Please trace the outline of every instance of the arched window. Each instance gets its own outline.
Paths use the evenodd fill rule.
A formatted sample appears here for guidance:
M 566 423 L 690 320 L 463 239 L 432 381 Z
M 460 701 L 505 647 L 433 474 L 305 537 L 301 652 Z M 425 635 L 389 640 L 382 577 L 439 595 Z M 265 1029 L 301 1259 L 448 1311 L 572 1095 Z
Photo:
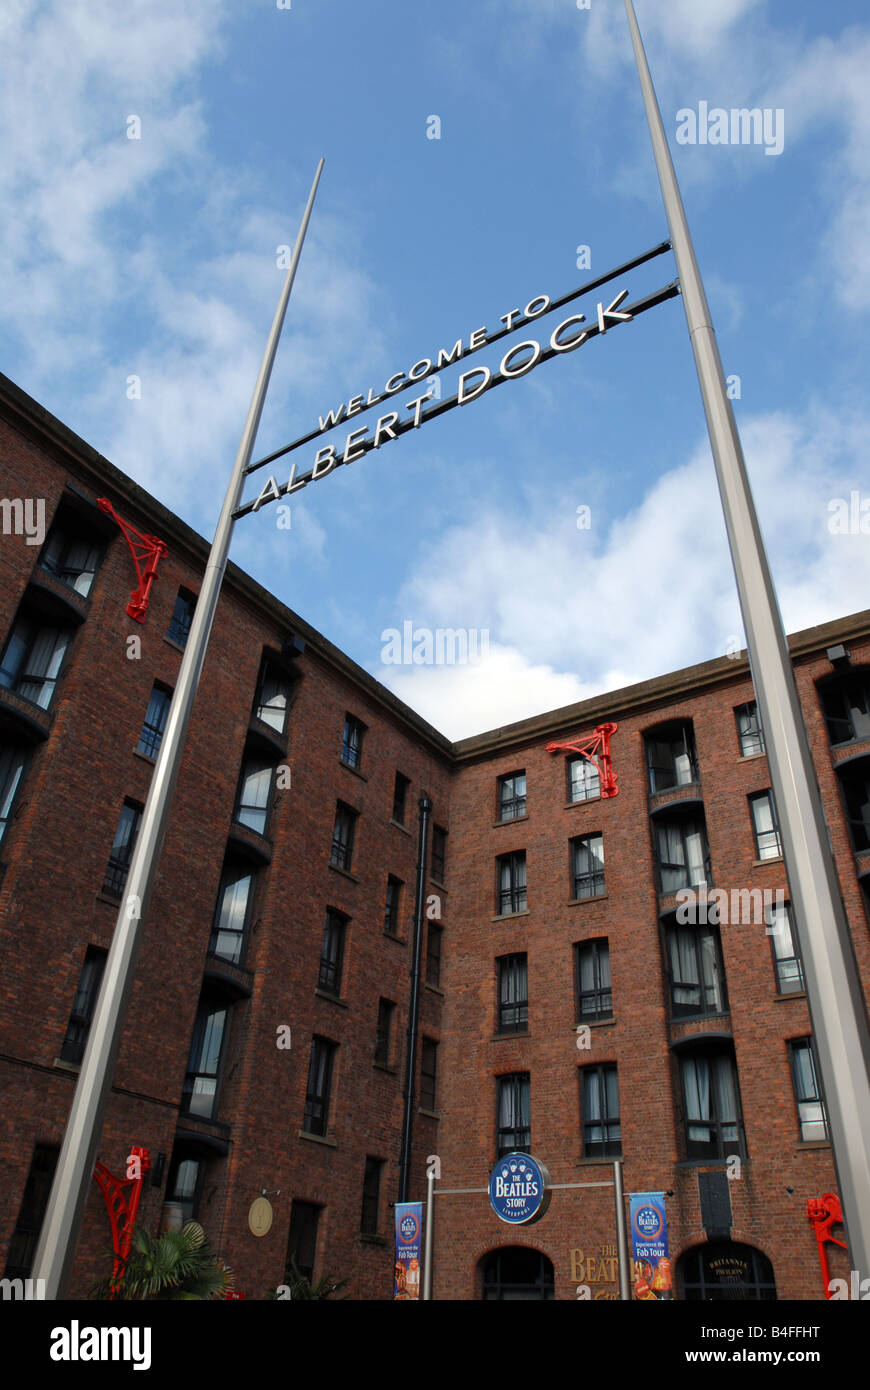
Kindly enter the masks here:
M 482 1276 L 482 1300 L 487 1301 L 501 1300 L 508 1301 L 552 1301 L 554 1297 L 554 1274 L 552 1262 L 539 1251 L 522 1247 L 505 1247 L 491 1252 L 482 1259 L 479 1266 Z
M 777 1296 L 772 1264 L 762 1253 L 750 1246 L 729 1241 L 716 1241 L 693 1247 L 681 1255 L 677 1265 L 677 1273 L 683 1299 L 692 1301 L 775 1300 Z

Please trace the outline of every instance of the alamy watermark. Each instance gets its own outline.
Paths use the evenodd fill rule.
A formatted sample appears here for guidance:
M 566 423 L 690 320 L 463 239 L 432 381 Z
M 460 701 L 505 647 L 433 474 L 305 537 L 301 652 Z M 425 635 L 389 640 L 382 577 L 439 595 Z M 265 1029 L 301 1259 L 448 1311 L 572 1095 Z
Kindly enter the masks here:
M 710 108 L 706 101 L 700 101 L 697 110 L 682 107 L 676 114 L 676 139 L 678 144 L 745 145 L 764 145 L 765 155 L 780 155 L 784 147 L 784 108 L 741 108 L 728 110 L 716 107 Z
M 385 629 L 381 635 L 381 660 L 383 664 L 426 665 L 454 665 L 477 664 L 489 656 L 489 629 L 415 628 L 411 620 L 405 620 L 401 632 L 395 628 Z
M 0 515 L 2 515 L 2 534 L 6 535 L 13 534 L 25 536 L 27 545 L 42 545 L 45 537 L 45 498 L 40 498 L 1 498 L 0 503 Z
M 679 925 L 733 924 L 740 925 L 775 923 L 767 926 L 767 934 L 773 934 L 781 930 L 780 921 L 786 905 L 785 890 L 735 888 L 731 889 L 702 887 L 677 890 L 676 896 L 677 905 L 676 920 Z
M 851 535 L 870 534 L 870 496 L 863 497 L 858 490 L 852 489 L 848 500 L 843 498 L 833 498 L 829 500 L 827 528 L 830 534 L 847 534 Z

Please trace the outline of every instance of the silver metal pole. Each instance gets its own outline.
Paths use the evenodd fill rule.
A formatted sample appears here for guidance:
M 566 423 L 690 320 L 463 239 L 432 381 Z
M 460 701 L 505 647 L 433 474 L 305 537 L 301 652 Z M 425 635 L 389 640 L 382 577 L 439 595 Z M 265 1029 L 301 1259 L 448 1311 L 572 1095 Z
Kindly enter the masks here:
M 434 1230 L 434 1210 L 435 1176 L 433 1171 L 428 1171 L 427 1176 L 427 1190 L 424 1241 L 424 1261 L 422 1291 L 422 1301 L 428 1301 L 432 1299 L 433 1240 Z
M 854 950 L 831 852 L 807 734 L 799 703 L 785 635 L 751 493 L 736 424 L 726 388 L 711 319 L 632 2 L 624 0 L 703 399 L 747 639 L 751 672 L 759 705 L 798 938 L 805 969 L 807 993 L 852 1264 L 861 1277 L 870 1277 L 870 1035 Z
M 34 1277 L 45 1280 L 45 1298 L 60 1299 L 66 1294 L 90 1183 L 138 957 L 143 925 L 147 916 L 186 733 L 214 619 L 233 529 L 233 513 L 238 505 L 261 414 L 274 359 L 323 164 L 321 159 L 314 179 L 260 369 L 202 583 L 126 883 L 124 904 L 120 908 L 34 1261 Z
M 623 1186 L 622 1160 L 614 1160 L 613 1164 L 615 1209 L 620 1295 L 620 1301 L 631 1301 L 631 1278 L 629 1256 L 629 1249 Z

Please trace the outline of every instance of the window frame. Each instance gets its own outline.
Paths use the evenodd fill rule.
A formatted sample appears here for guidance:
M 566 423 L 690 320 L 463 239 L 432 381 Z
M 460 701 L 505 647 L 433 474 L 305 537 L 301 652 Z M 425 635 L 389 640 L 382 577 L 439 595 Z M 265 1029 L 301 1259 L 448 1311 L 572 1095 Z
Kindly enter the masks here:
M 575 1004 L 579 1026 L 593 1022 L 603 1022 L 614 1018 L 612 980 L 610 968 L 609 937 L 596 937 L 574 943 L 575 991 Z M 594 983 L 592 989 L 582 989 L 583 973 L 583 957 L 586 952 L 591 956 Z M 584 999 L 591 996 L 594 1008 L 584 1008 Z M 602 962 L 606 962 L 606 984 L 602 978 Z
M 674 725 L 663 725 L 645 732 L 644 739 L 649 791 L 651 797 L 701 782 L 694 728 L 692 720 L 676 721 Z M 654 749 L 668 748 L 667 764 L 653 762 Z M 688 776 L 682 775 L 679 765 L 681 757 L 686 759 Z M 657 775 L 667 775 L 671 779 L 660 785 L 656 784 Z M 667 728 L 673 728 L 672 736 L 667 736 Z M 681 744 L 682 752 L 674 752 Z M 689 741 L 688 732 L 693 736 Z
M 181 1113 L 206 1120 L 214 1120 L 219 1106 L 224 1063 L 227 1052 L 231 1007 L 227 1001 L 209 997 L 200 999 L 194 1024 L 182 1096 Z M 210 1035 L 212 1025 L 219 1035 L 216 1054 Z M 200 1105 L 194 1108 L 194 1101 L 198 1095 L 209 1102 L 207 1110 Z M 210 1094 L 207 1088 L 197 1092 L 197 1082 L 212 1083 L 213 1088 Z M 213 1025 L 211 1021 L 220 1017 L 222 1022 Z M 213 1062 L 213 1067 L 205 1066 L 206 1062 Z
M 441 826 L 433 822 L 432 829 L 430 877 L 436 882 L 443 885 L 446 880 L 446 853 L 447 831 Z
M 580 836 L 573 837 L 570 842 L 570 856 L 572 901 L 581 901 L 585 899 L 600 897 L 606 895 L 606 881 L 604 863 L 603 832 L 591 832 Z M 578 871 L 578 858 L 583 850 L 587 857 L 587 868 Z M 594 844 L 597 840 L 601 858 L 596 860 L 594 853 Z M 589 864 L 599 864 L 600 868 L 588 868 Z
M 339 1044 L 316 1033 L 312 1037 L 302 1125 L 303 1132 L 326 1138 L 328 1127 L 336 1054 Z M 322 1083 L 322 1090 L 312 1089 L 312 1080 L 316 1086 Z M 316 1071 L 322 1073 L 318 1078 Z M 319 1109 L 319 1115 L 314 1112 Z
M 352 873 L 355 841 L 356 823 L 359 813 L 344 802 L 337 800 L 331 845 L 330 864 L 335 868 L 347 873 Z M 339 830 L 346 830 L 346 834 L 340 835 Z
M 391 819 L 398 825 L 405 826 L 407 809 L 407 797 L 412 780 L 397 770 L 395 774 Z
M 776 904 L 767 908 L 765 914 L 767 935 L 770 939 L 777 990 L 777 994 L 783 997 L 805 993 L 806 987 L 803 964 L 794 924 L 791 903 L 785 902 L 782 906 L 786 930 L 773 925 L 773 920 L 781 918 Z M 777 950 L 777 943 L 785 944 L 783 939 L 787 933 L 791 954 L 781 953 Z M 796 980 L 794 987 L 787 988 L 783 986 Z M 794 967 L 791 971 L 787 970 L 790 965 Z
M 758 862 L 767 862 L 783 858 L 782 844 L 772 789 L 768 788 L 748 796 L 751 820 Z M 760 829 L 755 807 L 761 807 L 766 801 L 771 823 L 769 828 Z M 766 853 L 771 836 L 776 849 L 776 854 Z M 763 847 L 762 839 L 766 840 Z
M 39 615 L 26 611 L 18 614 L 13 623 L 0 657 L 0 685 L 40 709 L 49 710 L 54 702 L 58 684 L 63 674 L 70 646 L 75 634 L 71 626 L 62 624 L 54 626 L 41 620 Z M 42 639 L 51 639 L 51 650 L 44 663 L 40 652 L 40 662 L 46 668 L 42 671 L 31 668 L 37 647 Z M 24 693 L 22 687 L 35 687 L 40 686 L 37 697 Z M 10 655 L 13 644 L 17 644 L 15 653 Z
M 0 743 L 0 845 L 3 840 L 11 822 L 15 817 L 16 802 L 29 767 L 31 751 L 29 747 L 11 740 Z
M 584 1158 L 605 1160 L 622 1156 L 621 1122 L 618 1080 L 618 1067 L 616 1063 L 597 1063 L 578 1068 L 580 1080 L 582 1154 Z M 598 1113 L 592 1117 L 588 1115 L 588 1103 L 592 1096 L 593 1081 L 595 1085 Z M 608 1083 L 612 1079 L 615 1084 L 615 1114 L 609 1109 L 613 1095 Z M 599 1139 L 591 1139 L 588 1132 L 601 1129 L 603 1137 Z M 614 1128 L 616 1132 L 615 1136 L 610 1133 Z
M 144 807 L 126 798 L 122 805 L 103 879 L 101 894 L 114 899 L 122 899 L 141 823 Z M 120 847 L 121 853 L 115 853 L 126 811 L 132 814 L 126 818 L 129 822 L 129 831 Z
M 826 1105 L 822 1091 L 820 1075 L 813 1036 L 811 1034 L 787 1040 L 790 1072 L 801 1143 L 830 1143 L 830 1134 Z M 805 1054 L 809 1061 L 810 1078 L 806 1078 L 805 1068 L 801 1068 L 798 1059 L 799 1054 Z M 813 1087 L 811 1092 L 801 1095 L 800 1086 L 805 1079 L 810 1079 Z M 802 1108 L 816 1108 L 819 1113 L 816 1118 L 806 1118 L 802 1113 Z M 806 1134 L 805 1129 L 810 1126 L 823 1129 L 823 1134 Z
M 196 607 L 198 596 L 184 586 L 179 586 L 166 636 L 167 640 L 183 650 L 188 640 Z M 179 615 L 179 607 L 182 603 L 186 605 L 186 610 Z
M 722 1162 L 735 1155 L 745 1159 L 747 1154 L 739 1079 L 733 1048 L 718 1046 L 696 1046 L 679 1050 L 678 1056 L 682 1104 L 683 1136 L 687 1159 L 708 1162 Z M 688 1063 L 696 1067 L 703 1062 L 709 1069 L 707 1088 L 709 1117 L 690 1115 L 690 1100 L 687 1081 Z M 730 1119 L 718 1113 L 720 1084 L 713 1085 L 713 1071 L 717 1063 L 727 1063 L 734 1101 L 735 1115 Z M 690 1138 L 691 1127 L 713 1130 L 713 1138 L 706 1140 Z M 736 1129 L 737 1139 L 724 1138 L 723 1131 L 726 1127 Z M 705 1143 L 714 1146 L 714 1150 L 700 1151 Z
M 77 536 L 74 529 L 76 523 L 80 521 L 79 515 L 61 503 L 53 519 L 36 565 L 51 574 L 62 584 L 83 598 L 90 598 L 96 576 L 107 549 L 107 537 L 103 532 L 85 522 L 83 530 L 88 534 Z M 79 546 L 87 549 L 86 563 L 80 567 L 69 564 L 70 554 Z M 58 555 L 50 555 L 51 547 L 60 541 Z M 85 588 L 78 587 L 83 576 L 89 577 Z M 72 582 L 70 576 L 76 576 Z
M 155 681 L 153 685 L 136 748 L 137 753 L 155 760 L 160 748 L 172 699 L 173 690 L 162 682 Z M 157 722 L 149 721 L 155 699 L 158 695 L 162 697 L 164 702 L 160 708 L 153 712 Z
M 58 1058 L 71 1065 L 81 1066 L 100 989 L 108 953 L 106 949 L 92 945 L 87 946 L 64 1038 Z
M 386 1161 L 371 1155 L 366 1155 L 364 1168 L 360 1228 L 360 1235 L 371 1237 L 380 1236 L 380 1200 L 383 1170 Z
M 656 816 L 653 820 L 655 865 L 661 895 L 669 895 L 686 888 L 696 888 L 712 882 L 712 873 L 710 849 L 704 816 L 693 815 L 688 817 L 673 817 Z M 662 837 L 678 836 L 683 861 L 663 859 L 661 852 Z M 692 836 L 701 836 L 703 852 L 699 869 L 693 871 L 689 842 Z M 665 887 L 665 873 L 673 875 L 678 871 L 682 871 L 681 882 Z M 692 881 L 691 874 L 703 869 L 703 877 Z
M 249 927 L 255 894 L 256 868 L 247 862 L 235 861 L 224 862 L 212 921 L 212 926 L 209 944 L 209 954 L 236 965 L 243 966 L 247 950 Z M 249 879 L 240 928 L 221 924 L 224 914 L 224 906 L 228 890 L 245 880 Z M 236 947 L 235 955 L 217 948 L 222 934 L 235 941 Z M 235 907 L 227 915 L 230 921 L 235 913 Z
M 268 656 L 264 656 L 259 673 L 251 717 L 282 737 L 286 734 L 294 681 L 277 662 Z M 275 692 L 266 698 L 266 691 L 270 683 L 276 687 Z M 284 703 L 282 707 L 274 703 L 279 697 L 283 697 Z M 276 719 L 280 709 L 280 724 Z
M 523 818 L 527 815 L 527 780 L 525 768 L 497 777 L 497 811 L 496 818 L 499 824 L 506 823 Z M 522 789 L 518 788 L 517 784 L 521 779 Z M 509 796 L 504 794 L 509 791 Z
M 665 951 L 667 971 L 669 1015 L 672 1020 L 697 1019 L 721 1015 L 729 1011 L 727 984 L 721 938 L 718 926 L 713 923 L 679 923 L 673 918 L 665 924 Z M 676 999 L 677 990 L 698 990 L 698 1006 Z M 678 966 L 693 965 L 696 978 L 677 978 L 675 972 L 675 946 Z M 685 961 L 686 952 L 680 950 L 680 942 L 687 944 L 691 955 L 691 961 Z M 705 966 L 712 964 L 712 978 L 707 978 Z M 709 941 L 711 945 L 705 954 L 704 941 Z M 718 1004 L 715 996 L 718 991 Z
M 741 757 L 745 758 L 757 756 L 766 752 L 764 734 L 757 700 L 752 700 L 734 708 L 734 712 Z M 745 721 L 746 727 L 741 727 L 741 719 Z
M 361 720 L 347 712 L 345 718 L 340 757 L 342 763 L 353 770 L 359 772 L 361 768 L 363 741 L 367 728 Z
M 341 987 L 345 956 L 347 928 L 350 919 L 338 910 L 330 907 L 326 910 L 318 969 L 318 989 L 337 998 L 341 998 Z
M 531 1152 L 531 1100 L 529 1072 L 512 1072 L 496 1076 L 496 1162 L 510 1152 Z M 503 1111 L 511 1110 L 514 1119 L 522 1120 L 524 1111 L 528 1113 L 528 1124 L 501 1125 Z M 502 1100 L 503 1095 L 511 1101 L 511 1105 L 503 1105 Z M 510 1142 L 503 1142 L 503 1136 L 510 1136 Z
M 527 868 L 526 851 L 522 849 L 505 853 L 496 857 L 496 916 L 514 916 L 527 911 Z M 506 868 L 508 884 L 504 886 Z
M 425 981 L 430 987 L 440 988 L 443 935 L 444 928 L 440 923 L 429 921 L 427 927 L 427 939 L 426 972 Z M 437 942 L 437 950 L 433 952 L 432 948 L 433 942 Z M 433 970 L 433 960 L 435 964 Z
M 528 952 L 515 952 L 496 957 L 496 1033 L 500 1036 L 528 1033 Z M 517 1015 L 512 1022 L 508 1017 L 512 1014 Z
M 590 759 L 582 754 L 576 754 L 566 758 L 567 802 L 572 805 L 601 799 L 600 776 L 599 767 Z M 575 777 L 576 770 L 582 767 L 583 778 Z
M 396 1006 L 395 1002 L 381 996 L 379 1000 L 374 1055 L 374 1062 L 383 1067 L 389 1068 L 392 1049 L 393 1032 L 392 1028 Z
M 388 874 L 386 890 L 384 914 L 384 933 L 395 939 L 400 938 L 400 925 L 402 894 L 405 882 L 392 874 Z
M 436 1112 L 437 1092 L 437 1068 L 438 1040 L 425 1035 L 421 1036 L 420 1060 L 420 1097 L 419 1104 L 420 1108 L 432 1112 Z M 431 1063 L 431 1067 L 427 1067 L 427 1061 Z

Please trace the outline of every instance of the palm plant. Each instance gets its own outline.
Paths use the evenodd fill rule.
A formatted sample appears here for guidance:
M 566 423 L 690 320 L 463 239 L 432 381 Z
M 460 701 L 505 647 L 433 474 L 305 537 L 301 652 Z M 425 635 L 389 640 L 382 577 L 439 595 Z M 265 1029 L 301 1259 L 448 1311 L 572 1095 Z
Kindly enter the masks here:
M 308 1277 L 300 1273 L 292 1257 L 286 1273 L 283 1288 L 289 1288 L 289 1301 L 308 1301 L 328 1299 L 344 1288 L 348 1280 L 335 1281 L 330 1275 L 325 1275 L 314 1284 Z M 278 1300 L 278 1291 L 270 1290 L 266 1295 L 267 1300 Z M 349 1294 L 343 1294 L 340 1301 L 348 1299 Z
M 189 1220 L 179 1232 L 166 1232 L 154 1238 L 143 1228 L 137 1226 L 133 1233 L 130 1253 L 119 1281 L 111 1277 L 99 1281 L 91 1289 L 91 1298 L 112 1298 L 126 1300 L 205 1300 L 223 1298 L 232 1285 L 232 1274 L 228 1267 L 220 1263 L 208 1246 L 203 1228 L 196 1222 Z

